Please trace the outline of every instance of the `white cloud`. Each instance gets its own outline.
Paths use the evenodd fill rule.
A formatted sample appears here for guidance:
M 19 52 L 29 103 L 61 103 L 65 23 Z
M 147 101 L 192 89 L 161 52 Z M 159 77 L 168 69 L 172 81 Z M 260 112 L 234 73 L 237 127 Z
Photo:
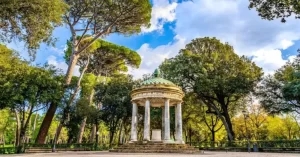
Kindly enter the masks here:
M 153 73 L 154 69 L 156 69 L 164 60 L 168 58 L 173 57 L 178 53 L 180 49 L 184 48 L 186 41 L 185 39 L 175 35 L 174 42 L 170 43 L 166 45 L 162 45 L 155 48 L 151 48 L 148 44 L 144 44 L 136 51 L 141 55 L 142 59 L 141 65 L 139 69 L 129 69 L 129 73 L 133 75 L 135 79 L 136 78 L 142 78 L 143 74 L 146 74 Z
M 62 56 L 64 55 L 64 50 L 67 48 L 62 48 L 62 49 L 55 47 L 50 47 L 51 50 L 57 54 L 57 55 Z
M 68 65 L 63 61 L 57 61 L 57 58 L 54 56 L 52 55 L 47 58 L 47 63 L 50 65 L 52 65 L 60 69 L 61 69 L 65 74 L 68 68 Z M 74 73 L 73 71 L 73 76 L 80 76 L 79 67 L 80 66 L 75 66 Z
M 207 36 L 212 37 L 216 37 L 224 42 L 229 42 L 236 50 L 238 54 L 252 55 L 253 53 L 262 48 L 275 49 L 286 49 L 293 44 L 293 41 L 300 38 L 300 21 L 292 18 L 288 19 L 287 23 L 281 23 L 280 20 L 269 21 L 261 19 L 255 9 L 249 10 L 248 7 L 249 2 L 244 0 L 220 0 L 216 1 L 208 0 L 196 0 L 192 1 L 184 2 L 176 7 L 176 18 L 177 20 L 175 29 L 175 33 L 189 40 L 194 38 Z
M 162 31 L 163 29 L 163 25 L 168 22 L 171 22 L 175 20 L 175 10 L 177 6 L 177 3 L 173 2 L 170 4 L 168 0 L 153 0 L 153 4 L 151 16 L 151 20 L 150 21 L 151 25 L 149 28 L 143 27 L 142 28 L 142 32 L 146 32 L 144 33 L 155 31 Z
M 289 61 L 293 62 L 294 60 L 295 58 L 296 60 L 296 56 L 289 56 L 288 59 Z
M 241 55 L 253 56 L 253 60 L 258 64 L 256 65 L 263 67 L 265 73 L 271 73 L 283 65 L 288 61 L 283 59 L 281 49 L 285 50 L 286 49 L 294 44 L 294 40 L 300 39 L 300 21 L 292 18 L 288 19 L 287 23 L 282 23 L 278 20 L 271 21 L 263 20 L 256 14 L 258 14 L 254 9 L 249 11 L 248 6 L 249 2 L 244 0 L 222 0 L 218 1 L 204 0 L 196 0 L 194 1 L 184 2 L 176 7 L 176 17 L 177 21 L 175 29 L 175 33 L 190 40 L 194 38 L 207 36 L 212 37 L 216 37 L 224 42 L 229 42 L 235 49 L 238 54 Z M 194 11 L 197 7 L 200 10 L 205 10 L 205 12 L 198 11 Z M 187 19 L 186 16 L 193 17 Z M 210 7 L 212 6 L 218 6 L 216 7 Z
M 285 64 L 287 60 L 282 59 L 282 52 L 279 50 L 274 50 L 270 49 L 270 50 L 265 49 L 261 49 L 255 52 L 254 51 L 253 57 L 253 61 L 259 66 L 264 68 L 265 75 L 266 74 L 271 74 L 276 70 Z
M 252 56 L 257 65 L 263 67 L 265 73 L 271 73 L 275 70 L 284 65 L 287 60 L 283 59 L 281 50 L 285 50 L 294 44 L 294 41 L 300 39 L 300 24 L 299 20 L 291 18 L 288 19 L 287 23 L 281 23 L 280 20 L 276 20 L 270 21 L 261 19 L 255 9 L 249 10 L 248 8 L 249 2 L 244 0 L 220 0 L 216 1 L 212 0 L 195 0 L 191 1 L 185 1 L 176 5 L 175 10 L 175 17 L 171 18 L 176 20 L 176 25 L 174 29 L 175 34 L 186 42 L 199 37 L 215 37 L 219 39 L 223 42 L 227 42 L 234 47 L 237 54 L 241 55 Z M 144 44 L 139 50 L 141 55 L 153 53 L 153 57 L 144 57 L 142 67 L 144 72 L 146 68 L 151 68 L 158 65 L 163 60 L 159 58 L 171 57 L 167 53 L 169 49 L 172 49 L 172 55 L 174 55 L 179 51 L 173 48 L 179 43 L 175 41 L 174 43 L 159 46 L 156 48 L 150 48 L 148 44 Z M 174 3 L 174 2 L 167 4 L 163 1 L 163 6 L 168 6 Z
M 188 1 L 184 3 L 194 4 L 192 3 L 195 2 L 199 5 L 194 5 L 193 9 L 194 8 L 203 14 L 208 14 L 211 16 L 219 16 L 220 14 L 224 14 L 224 13 L 228 14 L 229 12 L 233 12 L 237 13 L 237 10 L 238 6 L 236 2 L 238 1 L 234 0 L 220 0 L 216 1 L 210 0 L 196 0 L 194 1 Z M 190 9 L 192 9 L 191 7 Z M 190 5 L 189 6 L 190 8 Z
M 293 42 L 285 39 L 281 41 L 281 46 L 283 50 L 287 49 L 288 48 L 294 44 L 294 42 Z

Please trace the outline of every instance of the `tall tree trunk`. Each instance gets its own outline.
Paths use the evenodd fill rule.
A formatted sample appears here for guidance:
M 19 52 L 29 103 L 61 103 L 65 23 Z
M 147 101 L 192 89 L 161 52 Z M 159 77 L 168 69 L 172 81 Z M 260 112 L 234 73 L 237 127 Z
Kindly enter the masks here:
M 123 122 L 121 122 L 119 133 L 118 144 L 123 144 L 121 143 L 122 139 L 122 134 L 123 126 Z
M 33 136 L 36 129 L 36 125 L 38 116 L 38 112 L 36 111 L 34 122 L 32 130 L 32 138 L 31 136 L 32 140 L 34 137 Z
M 81 85 L 80 87 L 81 81 L 84 75 L 86 70 L 87 70 L 89 64 L 90 58 L 90 56 L 88 56 L 88 59 L 86 64 L 83 69 L 77 82 L 75 92 L 72 94 L 70 99 L 67 105 L 68 106 L 72 106 L 73 103 L 75 99 L 78 92 L 79 92 Z
M 32 128 L 32 121 L 30 119 L 32 117 L 28 117 L 29 119 L 29 120 L 27 128 L 29 128 L 25 130 L 27 130 L 27 133 L 24 135 L 26 135 L 26 139 L 25 143 L 29 143 L 30 141 L 31 136 L 33 135 Z
M 190 147 L 192 144 L 192 130 L 190 126 L 189 128 L 189 139 Z
M 231 141 L 233 141 L 235 137 L 234 138 L 234 134 L 231 121 L 227 108 L 223 109 L 224 113 L 223 111 L 224 115 L 223 113 L 227 126 L 227 129 L 224 123 L 224 125 L 227 131 L 228 135 L 228 139 Z
M 215 141 L 215 132 L 213 128 L 211 131 L 212 139 L 212 143 L 216 142 Z M 214 144 L 213 143 L 213 145 L 214 145 Z
M 234 141 L 235 137 L 232 126 L 232 124 L 229 113 L 228 112 L 228 101 L 226 105 L 225 100 L 225 98 L 219 95 L 217 95 L 219 102 L 223 111 L 221 115 L 225 116 L 224 117 L 224 119 L 222 116 L 220 117 L 224 125 L 228 135 L 228 140 L 230 141 Z
M 99 139 L 99 125 L 97 121 L 96 124 L 96 143 L 98 147 L 99 141 L 98 142 Z
M 41 144 L 45 144 L 45 140 L 48 133 L 48 131 L 52 122 L 54 116 L 57 109 L 57 104 L 54 102 L 52 102 L 49 107 L 49 109 L 48 109 L 46 114 L 40 127 L 40 129 L 36 139 L 35 143 Z
M 185 140 L 187 143 L 188 139 L 188 132 L 186 127 L 185 129 Z
M 216 113 L 216 116 L 218 116 L 219 120 L 220 118 L 224 126 L 228 136 L 229 141 L 233 141 L 234 139 L 234 135 L 232 127 L 232 123 L 231 123 L 227 108 L 226 107 L 224 100 L 224 98 L 222 99 L 222 98 L 218 100 L 222 100 L 221 101 L 220 103 L 224 114 L 221 114 L 219 110 L 214 103 L 215 102 L 209 101 L 204 101 L 204 102 L 208 107 L 212 107 Z
M 63 125 L 64 124 L 60 123 L 56 130 L 55 136 L 53 142 L 53 143 L 57 144 L 58 142 L 59 136 L 62 129 Z
M 203 100 L 204 103 L 209 107 L 213 108 L 216 113 L 216 116 L 218 116 L 219 120 L 220 118 L 224 126 L 228 136 L 229 141 L 233 141 L 234 139 L 234 135 L 232 130 L 232 126 L 228 112 L 225 104 L 224 99 L 221 99 L 222 102 L 220 102 L 221 106 L 223 110 L 223 112 L 226 112 L 228 116 L 227 117 L 227 118 L 222 114 L 220 113 L 220 109 L 215 105 L 213 101 L 207 100 Z M 228 119 L 229 117 L 229 125 L 227 120 Z M 198 98 L 202 99 L 201 97 Z
M 109 147 L 111 148 L 112 147 L 112 143 L 114 138 L 115 131 L 114 130 L 110 131 Z
M 56 139 L 55 144 L 57 144 L 58 139 L 60 135 L 62 128 L 64 125 L 64 120 L 60 120 L 60 121 L 55 133 L 55 139 L 54 137 L 55 141 Z
M 3 147 L 5 147 L 5 142 L 6 144 L 5 137 L 5 130 L 3 133 L 3 141 L 2 139 L 3 143 Z
M 26 132 L 30 119 L 32 114 L 33 108 L 31 105 L 29 108 L 29 113 L 27 119 L 26 118 L 25 114 L 27 114 L 25 110 L 25 108 L 24 106 L 22 118 L 20 131 L 19 146 L 24 144 L 25 142 Z M 22 147 L 18 147 L 17 152 L 17 153 L 21 153 L 22 149 Z
M 73 53 L 72 54 L 71 58 L 70 56 L 70 61 L 68 67 L 66 75 L 65 84 L 68 85 L 70 84 L 73 74 L 75 67 L 79 58 L 79 55 L 77 55 Z
M 82 121 L 79 131 L 77 139 L 77 143 L 82 143 L 82 141 L 84 130 L 86 123 L 87 117 L 84 117 L 84 119 Z
M 19 114 L 17 110 L 15 110 L 16 124 L 16 137 L 15 146 L 19 146 L 20 144 L 20 119 Z
M 221 117 L 219 117 L 221 120 L 224 126 L 227 133 L 227 134 L 229 141 L 233 141 L 234 140 L 232 132 L 226 120 L 222 115 Z
M 70 108 L 72 106 L 78 92 L 79 92 L 80 88 L 81 81 L 85 72 L 87 69 L 89 62 L 89 58 L 88 56 L 88 60 L 83 70 L 80 75 L 79 80 L 78 78 L 77 85 L 75 91 L 71 96 L 69 101 L 67 105 L 67 108 Z M 64 116 L 62 118 L 60 122 L 60 123 L 59 127 L 60 126 L 62 127 L 65 120 L 65 118 L 67 118 L 67 122 L 69 122 L 70 118 L 70 114 L 68 110 L 67 111 L 65 107 L 65 109 Z M 79 131 L 79 133 L 78 138 L 79 136 L 78 140 L 80 144 L 82 140 L 82 134 L 83 136 L 84 129 L 86 122 L 86 118 L 84 118 L 83 122 L 81 122 L 85 124 L 81 124 L 81 126 L 80 131 L 82 128 L 83 132 Z M 57 129 L 58 132 L 56 132 L 57 136 L 58 138 L 61 132 L 61 129 Z M 69 144 L 70 140 L 71 142 L 73 137 L 69 137 L 68 142 Z
M 70 144 L 72 143 L 73 139 L 73 135 L 71 135 L 73 134 L 69 135 L 67 143 Z
M 48 110 L 40 128 L 40 130 L 38 134 L 37 138 L 35 142 L 39 144 L 43 144 L 45 143 L 45 139 L 47 135 L 49 129 L 53 118 L 57 108 L 57 104 L 53 102 L 52 102 Z M 74 52 L 71 53 L 73 54 L 70 60 L 68 68 L 65 79 L 65 86 L 68 86 L 71 82 L 71 81 L 75 67 L 79 57 L 79 55 L 75 55 Z M 76 34 L 72 34 L 72 35 L 74 39 L 76 38 Z M 76 46 L 72 51 L 75 51 L 77 50 Z M 74 41 L 74 44 L 76 44 L 76 41 Z M 63 95 L 62 96 L 63 98 Z
M 77 143 L 81 143 L 82 141 L 83 136 L 86 123 L 87 119 L 87 117 L 84 117 L 84 118 L 81 123 L 77 138 Z M 93 101 L 93 99 L 95 91 L 96 90 L 92 89 L 89 99 L 89 105 L 92 105 Z M 85 68 L 86 71 L 87 67 L 87 65 Z M 87 64 L 88 66 L 88 63 Z
M 90 143 L 93 143 L 95 138 L 96 130 L 96 125 L 94 124 L 93 123 L 90 137 L 90 141 L 89 139 Z
M 28 115 L 27 119 L 25 118 L 26 116 L 25 117 L 26 112 L 23 112 L 23 120 L 22 118 L 23 123 L 22 121 L 23 126 L 21 126 L 20 133 L 21 144 L 25 143 L 25 141 L 26 131 L 29 124 L 33 109 L 33 107 L 30 107 L 29 110 L 30 110 Z

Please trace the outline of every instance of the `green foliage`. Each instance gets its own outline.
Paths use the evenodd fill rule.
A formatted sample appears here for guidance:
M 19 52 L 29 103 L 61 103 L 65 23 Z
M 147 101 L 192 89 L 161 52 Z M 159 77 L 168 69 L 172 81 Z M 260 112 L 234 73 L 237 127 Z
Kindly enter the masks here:
M 250 106 L 250 112 L 246 117 L 242 114 L 233 118 L 233 122 L 234 130 L 236 134 L 236 139 L 239 140 L 247 140 L 248 138 L 251 140 L 265 140 L 269 137 L 268 124 L 268 116 L 261 107 L 257 105 L 254 105 Z
M 95 41 L 88 47 L 83 51 L 83 54 L 88 55 L 94 52 L 97 48 L 101 47 L 101 43 L 102 41 L 104 42 L 103 40 L 99 39 Z M 70 60 L 70 56 L 72 55 L 72 49 L 73 45 L 72 44 L 73 40 L 71 37 L 71 39 L 67 41 L 67 49 L 63 52 L 65 53 L 64 58 L 67 64 Z M 79 48 L 80 48 L 92 40 L 90 35 L 86 35 L 82 38 L 86 39 L 80 42 L 82 43 L 79 44 Z M 80 38 L 80 36 L 77 36 L 76 40 L 79 40 Z
M 294 139 L 298 139 L 300 135 L 299 134 L 299 130 L 297 121 L 290 116 L 292 115 L 287 115 L 283 117 L 274 116 L 276 117 L 268 117 L 267 122 L 268 122 L 267 126 L 268 130 L 268 139 L 271 140 L 279 140 L 286 139 L 290 140 Z M 277 127 L 280 126 L 282 127 Z
M 270 75 L 269 75 L 265 77 L 264 78 L 261 83 L 260 83 L 256 89 L 255 93 L 258 97 L 262 106 L 267 112 L 272 114 L 282 112 L 288 112 L 290 111 L 292 106 L 287 103 L 284 99 L 281 92 L 282 86 L 282 84 L 272 76 Z
M 54 120 L 52 122 L 47 135 L 48 139 L 47 143 L 51 143 L 49 142 L 54 139 L 56 131 L 59 125 L 60 121 L 58 120 L 56 119 L 58 118 L 54 118 Z M 57 143 L 66 143 L 68 138 L 68 133 L 67 128 L 63 127 L 61 131 L 60 135 L 57 141 L 59 142 Z
M 9 89 L 9 81 L 17 77 L 20 72 L 26 65 L 26 63 L 20 60 L 15 52 L 9 49 L 5 46 L 0 44 L 0 88 L 3 89 L 0 93 L 0 108 L 4 108 L 10 105 L 12 100 L 10 93 L 6 93 L 5 91 L 8 87 Z
M 16 38 L 24 41 L 28 48 L 34 50 L 38 48 L 41 42 L 49 43 L 54 40 L 50 37 L 55 26 L 62 24 L 62 16 L 65 12 L 68 6 L 61 0 L 2 0 L 0 3 L 0 41 L 11 41 L 11 39 Z M 31 55 L 35 55 L 32 52 Z
M 300 10 L 300 4 L 298 0 L 249 0 L 250 4 L 249 3 L 249 8 L 256 8 L 259 14 L 263 19 L 272 20 L 277 19 L 275 18 L 280 18 L 282 22 L 286 22 L 286 19 L 287 17 L 295 15 L 296 18 L 299 18 Z
M 182 106 L 183 111 L 182 115 L 183 119 L 183 129 L 185 133 L 185 134 L 190 138 L 186 139 L 186 143 L 188 143 L 188 141 L 194 142 L 192 141 L 217 141 L 224 140 L 226 137 L 226 133 L 225 131 L 222 123 L 218 117 L 212 114 L 207 114 L 206 112 L 207 108 L 196 96 L 194 93 L 187 93 L 184 98 L 184 102 Z
M 84 75 L 81 83 L 80 83 L 82 88 L 81 91 L 81 96 L 86 98 L 91 95 L 93 90 L 94 90 L 94 88 L 98 82 L 98 78 L 94 75 L 90 73 Z M 87 104 L 89 104 L 88 102 Z
M 111 81 L 106 84 L 103 83 L 96 86 L 95 91 L 96 91 L 95 96 L 95 98 L 102 103 L 101 114 L 101 118 L 109 128 L 110 134 L 110 145 L 112 142 L 117 128 L 122 120 L 125 120 L 130 118 L 131 116 L 131 112 L 132 108 L 130 94 L 129 94 L 131 91 L 133 86 L 133 82 L 131 77 L 124 76 L 120 75 L 122 76 L 114 77 L 111 80 Z
M 151 16 L 151 3 L 147 0 L 125 0 L 121 1 L 113 0 L 86 0 L 82 1 L 72 0 L 66 0 L 66 2 L 69 6 L 69 12 L 66 18 L 71 24 L 75 23 L 76 25 L 79 20 L 85 23 L 83 25 L 78 23 L 78 26 L 82 27 L 86 27 L 90 30 L 93 30 L 96 35 L 99 32 L 106 31 L 106 29 L 110 28 L 112 32 L 126 33 L 130 34 L 140 32 L 141 28 L 141 25 L 146 25 L 149 23 Z
M 88 53 L 91 51 L 86 51 L 90 46 L 94 47 L 93 43 L 99 38 L 107 35 L 111 33 L 120 33 L 129 35 L 135 33 L 141 32 L 141 26 L 148 25 L 150 21 L 151 17 L 151 9 L 152 7 L 149 0 L 125 0 L 121 1 L 113 0 L 85 0 L 81 1 L 73 0 L 67 0 L 66 2 L 70 7 L 67 14 L 65 14 L 65 22 L 69 27 L 72 35 L 71 39 L 72 43 L 70 43 L 72 52 L 69 58 L 70 60 L 65 84 L 67 85 L 70 83 L 73 72 L 78 59 L 82 53 Z M 92 33 L 90 37 L 87 33 Z M 78 37 L 76 36 L 81 35 Z
M 29 66 L 26 62 L 22 61 L 10 50 L 6 48 L 2 45 L 0 45 L 0 53 L 3 54 L 0 58 L 0 66 L 1 72 L 0 77 L 1 77 L 0 81 L 1 83 L 0 87 L 1 91 L 0 98 L 0 108 L 8 107 L 13 108 L 17 107 L 14 105 L 22 105 L 27 102 L 34 106 L 38 104 L 44 104 L 54 100 L 58 101 L 58 95 L 61 91 L 60 85 L 61 87 L 60 81 L 55 75 L 55 70 L 51 67 L 44 67 L 42 68 Z
M 48 70 L 35 67 L 25 66 L 17 75 L 17 76 L 10 80 L 6 83 L 4 89 L 1 90 L 7 94 L 3 96 L 8 96 L 9 93 L 11 97 L 5 97 L 9 99 L 8 103 L 12 101 L 12 108 L 17 107 L 13 105 L 22 105 L 28 101 L 33 107 L 37 107 L 37 105 L 42 104 L 46 104 L 54 100 L 58 100 L 58 95 L 61 91 L 60 82 L 55 79 L 53 72 Z
M 32 134 L 32 130 L 28 129 L 31 125 L 32 121 L 31 118 L 32 114 L 48 106 L 50 103 L 55 102 L 59 104 L 61 101 L 61 95 L 63 95 L 62 77 L 56 75 L 57 71 L 50 66 L 40 67 L 35 66 L 31 66 L 27 63 L 21 60 L 11 51 L 1 45 L 1 53 L 2 53 L 0 61 L 1 76 L 0 95 L 0 108 L 6 107 L 15 112 L 15 113 L 20 118 L 16 118 L 19 127 L 20 135 L 17 139 L 23 142 L 26 136 Z
M 12 132 L 12 130 L 15 126 L 14 120 L 11 113 L 9 109 L 2 109 L 4 110 L 0 110 L 0 143 L 2 143 L 4 147 L 5 145 L 5 144 L 14 139 L 14 132 Z
M 255 63 L 248 59 L 244 56 L 240 57 L 236 54 L 235 54 L 233 49 L 230 45 L 221 43 L 220 41 L 214 38 L 199 38 L 193 40 L 183 49 L 180 52 L 176 57 L 166 60 L 160 67 L 165 77 L 166 78 L 180 85 L 186 91 L 195 93 L 197 98 L 203 102 L 208 108 L 208 112 L 219 116 L 222 120 L 229 134 L 233 135 L 230 117 L 229 113 L 229 109 L 235 109 L 239 107 L 233 106 L 239 104 L 239 100 L 247 95 L 251 91 L 252 91 L 256 84 L 260 79 L 262 75 L 262 69 L 256 66 Z
M 300 113 L 300 77 L 299 73 L 300 65 L 300 57 L 299 54 L 293 62 L 289 62 L 276 71 L 273 77 L 270 75 L 265 77 L 261 84 L 257 87 L 256 94 L 260 99 L 261 104 L 265 108 L 267 112 L 271 113 L 290 112 L 294 111 Z
M 95 75 L 109 76 L 116 73 L 121 72 L 127 72 L 128 70 L 127 66 L 130 66 L 134 68 L 138 68 L 141 62 L 141 58 L 137 52 L 123 46 L 121 46 L 108 42 L 102 40 L 98 41 L 101 42 L 101 46 L 95 50 L 91 56 L 94 59 L 90 61 L 90 68 L 86 71 L 95 73 Z M 80 60 L 85 60 L 87 56 L 83 56 Z
M 88 73 L 92 73 L 96 75 L 107 76 L 120 72 L 127 72 L 128 70 L 127 66 L 132 66 L 130 67 L 138 68 L 141 62 L 141 58 L 137 52 L 123 46 L 120 46 L 106 41 L 101 39 L 98 39 L 90 46 L 84 52 L 79 59 L 77 64 L 81 67 L 81 69 L 84 67 L 87 62 L 88 58 L 90 58 L 88 67 L 87 71 Z M 65 50 L 65 55 L 64 57 L 67 63 L 68 62 L 72 53 L 71 45 L 70 42 L 67 43 L 68 47 L 66 51 Z

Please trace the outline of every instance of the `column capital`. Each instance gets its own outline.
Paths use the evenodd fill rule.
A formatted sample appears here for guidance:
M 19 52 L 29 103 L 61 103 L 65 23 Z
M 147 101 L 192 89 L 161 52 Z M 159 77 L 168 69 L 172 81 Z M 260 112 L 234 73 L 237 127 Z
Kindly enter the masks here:
M 170 101 L 170 98 L 162 98 L 166 101 Z

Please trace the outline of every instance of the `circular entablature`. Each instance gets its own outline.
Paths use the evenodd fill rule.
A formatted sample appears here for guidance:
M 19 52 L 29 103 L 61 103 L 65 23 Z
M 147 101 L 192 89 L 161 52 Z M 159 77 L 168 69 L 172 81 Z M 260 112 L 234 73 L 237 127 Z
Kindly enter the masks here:
M 156 69 L 152 76 L 154 76 L 152 78 L 144 81 L 139 85 L 135 87 L 131 93 L 132 102 L 136 103 L 140 106 L 144 106 L 145 105 L 145 101 L 148 100 L 150 101 L 151 107 L 159 107 L 164 106 L 164 103 L 166 99 L 170 99 L 170 106 L 173 106 L 179 103 L 181 103 L 184 96 L 184 93 L 181 88 L 170 81 L 162 78 L 160 77 L 160 73 L 158 69 Z

